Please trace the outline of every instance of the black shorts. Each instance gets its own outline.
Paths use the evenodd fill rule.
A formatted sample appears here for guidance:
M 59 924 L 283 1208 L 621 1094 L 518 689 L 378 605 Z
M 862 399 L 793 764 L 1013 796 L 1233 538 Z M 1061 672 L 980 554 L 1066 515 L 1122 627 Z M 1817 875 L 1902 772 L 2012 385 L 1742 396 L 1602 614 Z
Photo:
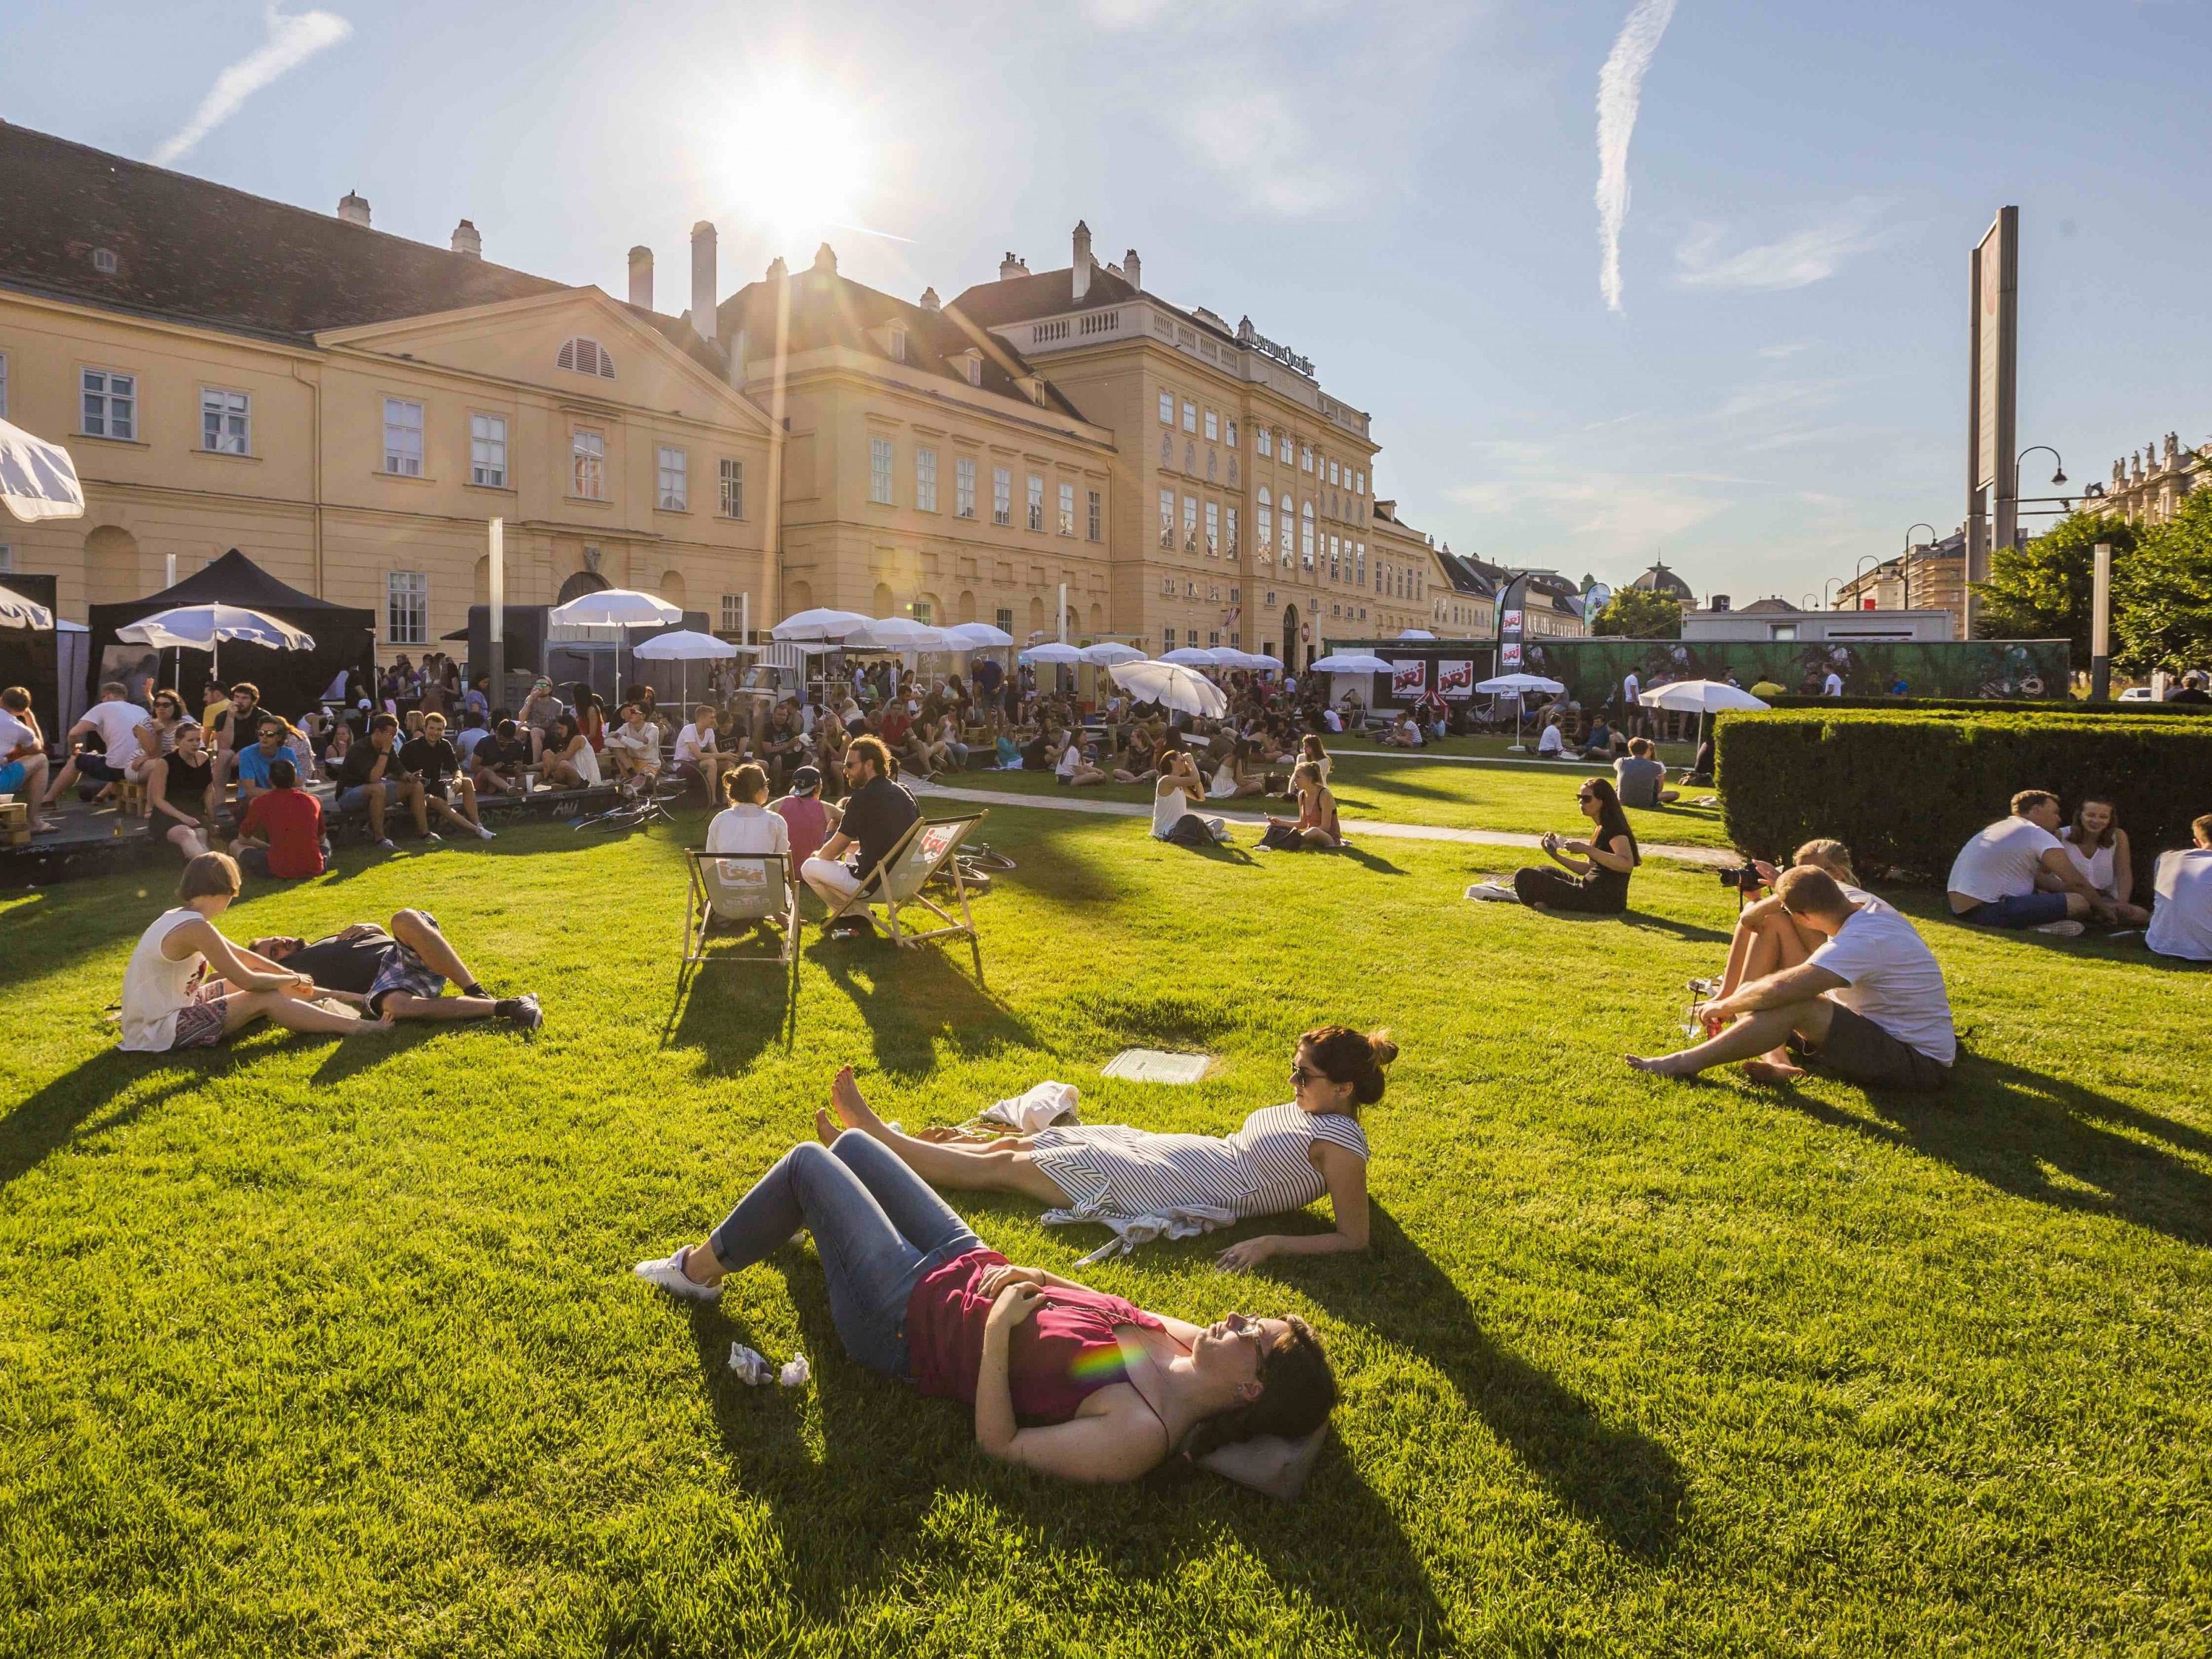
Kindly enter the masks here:
M 104 757 L 84 752 L 75 758 L 80 776 L 112 783 L 126 781 L 126 774 L 124 769 L 111 764 Z
M 1913 1091 L 1934 1091 L 1948 1085 L 1953 1068 L 1938 1062 L 1856 1012 L 1832 1000 L 1831 1024 L 1826 1038 L 1815 1050 L 1794 1034 L 1788 1043 L 1792 1053 L 1860 1086 Z

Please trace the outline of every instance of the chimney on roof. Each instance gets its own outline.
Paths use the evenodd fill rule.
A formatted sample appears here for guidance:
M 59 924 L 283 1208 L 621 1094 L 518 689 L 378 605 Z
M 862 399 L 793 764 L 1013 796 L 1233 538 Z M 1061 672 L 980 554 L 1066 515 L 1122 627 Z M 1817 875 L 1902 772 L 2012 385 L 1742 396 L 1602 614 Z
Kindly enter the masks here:
M 650 247 L 639 244 L 629 250 L 628 258 L 629 276 L 629 301 L 633 306 L 649 312 L 653 308 L 653 257 Z
M 1122 267 L 1127 280 L 1133 288 L 1141 290 L 1142 287 L 1141 268 L 1138 252 L 1133 247 L 1127 251 Z
M 788 274 L 787 266 L 782 256 L 778 255 L 772 259 L 766 271 L 766 280 L 772 281 L 787 280 Z
M 1093 270 L 1092 239 L 1086 222 L 1079 220 L 1073 234 L 1073 258 L 1072 296 L 1074 301 L 1080 302 L 1087 293 Z
M 1005 254 L 999 270 L 999 278 L 1001 282 L 1012 280 L 1029 274 L 1027 264 L 1011 250 Z
M 925 288 L 919 302 L 923 310 L 932 313 L 939 313 L 941 309 L 941 301 L 932 285 Z
M 837 269 L 837 260 L 833 249 L 825 240 L 819 245 L 814 258 L 812 268 L 815 272 L 828 275 L 836 275 Z
M 470 258 L 482 258 L 482 242 L 480 234 L 471 221 L 465 218 L 459 222 L 451 236 L 451 248 L 453 252 Z
M 691 232 L 691 301 L 690 320 L 694 330 L 707 340 L 716 338 L 717 234 L 714 224 L 704 220 L 696 222 Z
M 339 202 L 337 216 L 344 222 L 367 227 L 371 225 L 371 209 L 368 200 L 350 190 Z

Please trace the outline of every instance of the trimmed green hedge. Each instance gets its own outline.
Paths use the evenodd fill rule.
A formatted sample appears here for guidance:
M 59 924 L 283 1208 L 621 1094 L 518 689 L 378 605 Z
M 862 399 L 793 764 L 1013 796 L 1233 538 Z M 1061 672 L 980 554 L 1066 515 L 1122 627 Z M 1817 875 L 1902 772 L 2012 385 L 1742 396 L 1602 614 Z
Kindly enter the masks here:
M 2089 718 L 2162 716 L 2192 718 L 2212 714 L 2212 705 L 2114 701 L 2100 704 L 2062 698 L 2031 701 L 2004 701 L 1986 699 L 1826 697 L 1787 695 L 1765 699 L 1773 708 L 1803 709 L 1882 710 L 1894 712 L 1948 711 L 1983 714 L 2001 713 L 2065 714 Z
M 2156 854 L 2191 844 L 2190 822 L 2212 808 L 2212 725 L 2190 716 L 2115 721 L 2094 714 L 1829 709 L 1723 714 L 1716 723 L 1717 767 L 1727 830 L 1739 848 L 1778 861 L 1805 840 L 1830 836 L 1850 846 L 1861 872 L 1931 884 L 1942 882 L 1959 848 L 1975 833 L 2007 813 L 2011 795 L 2032 787 L 2057 793 L 2068 816 L 2087 793 L 2110 796 L 2130 838 L 2137 902 L 2148 902 Z

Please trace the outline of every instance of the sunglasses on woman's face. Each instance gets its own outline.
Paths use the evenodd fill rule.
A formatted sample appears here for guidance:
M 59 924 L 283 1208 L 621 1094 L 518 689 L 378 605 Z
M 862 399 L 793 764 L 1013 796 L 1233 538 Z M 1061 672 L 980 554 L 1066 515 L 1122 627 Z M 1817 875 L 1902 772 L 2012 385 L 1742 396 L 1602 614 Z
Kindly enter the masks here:
M 1294 1063 L 1289 1074 L 1295 1088 L 1302 1088 L 1310 1084 L 1326 1080 L 1322 1073 L 1310 1068 L 1302 1063 Z

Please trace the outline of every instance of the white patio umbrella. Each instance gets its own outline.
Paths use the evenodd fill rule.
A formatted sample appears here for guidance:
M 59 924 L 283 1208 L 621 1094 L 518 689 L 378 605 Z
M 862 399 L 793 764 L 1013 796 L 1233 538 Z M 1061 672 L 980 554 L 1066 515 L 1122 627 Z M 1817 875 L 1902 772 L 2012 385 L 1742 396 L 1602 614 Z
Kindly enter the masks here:
M 1007 647 L 1016 643 L 1012 635 L 990 624 L 980 623 L 966 623 L 951 626 L 944 630 L 948 640 L 954 642 L 951 648 L 965 651 L 990 650 Z
M 683 665 L 680 698 L 688 714 L 688 663 L 692 660 L 728 660 L 742 653 L 756 654 L 759 647 L 735 644 L 696 630 L 675 630 L 652 637 L 633 649 L 633 659 L 659 661 L 674 660 Z
M 1218 667 L 1223 665 L 1222 654 L 1217 648 L 1186 647 L 1164 653 L 1157 660 L 1161 662 L 1191 668 Z
M 283 650 L 313 650 L 314 637 L 267 614 L 249 609 L 217 604 L 173 608 L 118 628 L 116 636 L 120 641 L 147 645 L 156 650 L 189 648 L 210 651 L 213 661 L 211 672 L 219 679 L 219 644 L 224 640 L 238 641 Z
M 1407 640 L 1432 640 L 1438 637 L 1429 630 L 1415 627 L 1410 627 L 1402 630 L 1397 638 Z
M 907 617 L 893 617 L 866 620 L 862 626 L 846 633 L 842 641 L 848 649 L 870 649 L 900 652 L 944 649 L 944 635 L 937 629 Z
M 1227 711 L 1227 698 L 1220 688 L 1188 666 L 1163 659 L 1116 664 L 1107 671 L 1114 680 L 1141 702 L 1155 702 L 1170 709 L 1196 715 L 1218 718 Z
M 1019 661 L 1035 665 L 1074 665 L 1083 661 L 1082 653 L 1079 648 L 1059 641 L 1048 641 L 1022 651 L 1018 657 Z
M 1516 741 L 1510 752 L 1522 752 L 1524 747 L 1521 741 L 1521 723 L 1523 694 L 1533 690 L 1558 695 L 1566 690 L 1562 683 L 1539 675 L 1515 672 L 1485 680 L 1475 686 L 1476 692 L 1486 695 L 1512 694 L 1516 698 Z
M 52 629 L 54 626 L 53 614 L 50 609 L 9 589 L 0 586 L 0 627 L 25 629 L 42 631 Z
M 630 627 L 664 625 L 682 621 L 682 609 L 653 595 L 636 590 L 610 588 L 581 596 L 548 612 L 548 623 L 574 627 L 613 628 L 618 630 L 616 691 L 618 701 L 622 693 L 621 653 L 626 642 L 627 631 Z
M 1705 714 L 1723 710 L 1765 711 L 1770 704 L 1738 687 L 1723 682 L 1692 680 L 1669 683 L 1639 694 L 1638 702 L 1645 706 L 1698 714 L 1698 741 L 1702 743 Z
M 777 623 L 771 631 L 771 637 L 779 641 L 813 642 L 838 641 L 856 629 L 866 626 L 871 619 L 858 613 L 825 608 L 813 608 L 796 613 Z
M 86 500 L 73 461 L 66 450 L 0 419 L 0 499 L 15 518 L 24 522 L 82 517 Z
M 1394 665 L 1368 653 L 1334 653 L 1310 662 L 1308 671 L 1334 673 L 1371 673 L 1393 672 Z
M 1284 666 L 1282 660 L 1271 654 L 1263 653 L 1244 653 L 1247 665 L 1254 669 L 1272 672 L 1280 672 Z
M 1101 641 L 1080 649 L 1081 660 L 1095 666 L 1110 667 L 1116 664 L 1146 659 L 1146 654 L 1142 650 L 1121 641 Z

